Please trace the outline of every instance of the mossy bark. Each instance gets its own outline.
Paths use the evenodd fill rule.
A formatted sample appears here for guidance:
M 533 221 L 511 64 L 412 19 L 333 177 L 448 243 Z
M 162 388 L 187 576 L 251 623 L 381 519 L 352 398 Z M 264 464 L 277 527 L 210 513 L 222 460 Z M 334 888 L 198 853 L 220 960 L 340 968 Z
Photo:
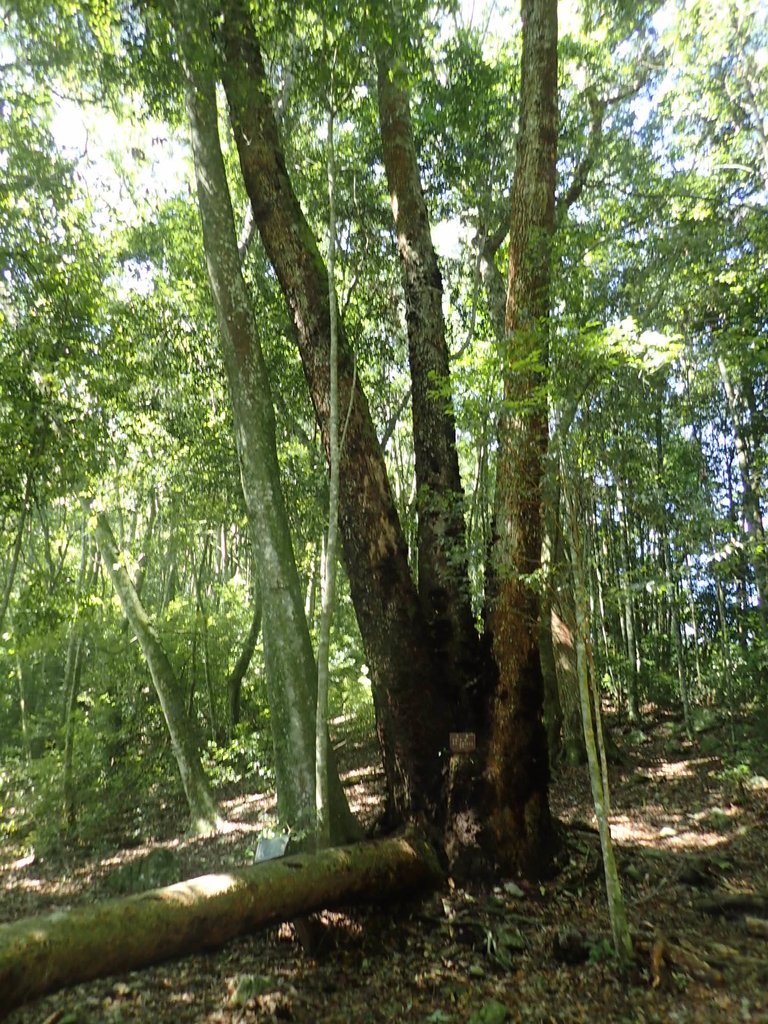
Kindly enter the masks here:
M 482 672 L 481 654 L 470 605 L 463 489 L 460 477 L 453 406 L 449 354 L 444 323 L 442 278 L 432 240 L 429 215 L 422 188 L 410 110 L 406 68 L 389 50 L 378 55 L 378 102 L 381 142 L 402 271 L 411 382 L 411 399 L 418 524 L 418 589 L 436 657 L 443 666 L 444 685 L 458 704 L 466 706 L 465 686 L 475 683 Z
M 539 652 L 539 637 L 544 461 L 548 443 L 547 371 L 552 242 L 555 224 L 555 189 L 557 142 L 557 0 L 522 0 L 521 102 L 516 165 L 513 183 L 505 336 L 501 353 L 504 404 L 499 422 L 499 451 L 496 483 L 493 558 L 493 591 L 489 620 L 498 679 L 493 698 L 486 774 L 488 783 L 488 827 L 486 840 L 504 869 L 531 874 L 546 872 L 554 842 L 548 802 L 549 770 L 543 716 L 544 689 Z
M 204 26 L 196 34 L 188 18 L 181 29 L 186 77 L 186 99 L 208 275 L 219 322 L 223 357 L 231 397 L 242 483 L 255 555 L 259 565 L 263 612 L 265 663 L 273 737 L 279 817 L 292 828 L 312 830 L 315 825 L 315 733 L 316 667 L 304 610 L 303 594 L 297 570 L 279 470 L 271 388 L 251 300 L 241 270 L 228 183 L 220 143 L 214 79 L 207 61 L 211 51 L 199 45 Z M 355 825 L 332 762 L 329 766 L 329 792 L 334 840 L 341 841 L 355 833 Z

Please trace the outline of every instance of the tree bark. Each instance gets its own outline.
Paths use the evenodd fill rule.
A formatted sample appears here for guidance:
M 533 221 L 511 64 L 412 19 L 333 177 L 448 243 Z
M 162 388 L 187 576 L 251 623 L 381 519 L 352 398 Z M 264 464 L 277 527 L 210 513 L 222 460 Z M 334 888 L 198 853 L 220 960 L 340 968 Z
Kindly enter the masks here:
M 186 76 L 186 98 L 208 275 L 219 321 L 223 356 L 231 396 L 241 474 L 253 544 L 262 577 L 264 650 L 274 749 L 279 816 L 284 823 L 299 829 L 315 829 L 315 706 L 317 681 L 314 655 L 304 613 L 303 598 L 280 479 L 271 389 L 250 299 L 241 270 L 230 195 L 220 143 L 214 79 L 207 62 L 209 49 L 200 45 L 205 38 L 203 25 L 198 28 L 179 17 Z M 329 779 L 334 838 L 337 842 L 349 837 L 355 826 L 336 772 L 331 768 L 334 778 Z
M 106 514 L 102 512 L 95 515 L 94 534 L 103 562 L 107 569 L 125 615 L 138 640 L 148 665 L 155 690 L 160 701 L 188 804 L 194 831 L 205 832 L 217 829 L 221 823 L 216 803 L 203 770 L 193 726 L 186 713 L 182 693 L 176 675 L 140 600 L 118 551 L 117 544 Z M 89 502 L 83 502 L 87 515 L 91 512 Z
M 318 658 L 315 749 L 316 790 L 317 848 L 329 845 L 331 838 L 328 813 L 327 770 L 329 743 L 327 722 L 329 693 L 331 632 L 335 607 L 338 548 L 338 536 L 340 436 L 338 389 L 338 314 L 335 285 L 336 226 L 335 163 L 335 114 L 332 73 L 330 89 L 330 106 L 327 124 L 327 170 L 329 205 L 328 224 L 329 239 L 327 264 L 330 322 L 329 465 L 328 523 L 322 570 L 321 609 L 318 633 Z
M 544 506 L 542 552 L 543 589 L 541 601 L 539 637 L 544 689 L 544 718 L 547 735 L 549 764 L 555 766 L 562 756 L 568 765 L 583 764 L 586 756 L 581 719 L 574 639 L 575 617 L 573 587 L 566 570 L 566 556 L 563 532 L 562 473 L 550 458 L 544 485 Z
M 768 557 L 766 550 L 760 494 L 760 475 L 754 468 L 752 455 L 744 424 L 743 401 L 734 385 L 724 359 L 721 355 L 717 360 L 718 370 L 726 397 L 728 412 L 735 438 L 736 457 L 743 488 L 743 517 L 749 542 L 749 556 L 753 564 L 759 609 L 764 631 L 768 631 Z
M 459 698 L 467 680 L 477 676 L 480 668 L 479 646 L 473 622 L 469 591 L 464 503 L 456 443 L 456 429 L 451 396 L 450 367 L 442 305 L 443 293 L 442 280 L 431 236 L 429 216 L 421 184 L 404 69 L 394 56 L 382 52 L 378 58 L 378 103 L 382 148 L 403 275 L 411 382 L 411 396 L 418 521 L 418 589 L 437 655 L 444 667 L 444 682 Z
M 563 741 L 565 761 L 569 765 L 574 766 L 584 763 L 586 755 L 584 743 L 579 702 L 579 689 L 574 636 L 576 623 L 572 592 L 556 598 L 551 608 L 551 633 L 554 652 L 556 681 L 563 717 Z
M 373 684 L 378 727 L 389 792 L 395 814 L 402 818 L 423 810 L 431 820 L 441 816 L 442 779 L 436 768 L 447 746 L 449 731 L 454 727 L 453 714 L 442 699 L 442 679 L 425 640 L 426 624 L 408 564 L 407 549 L 369 407 L 353 369 L 353 358 L 341 320 L 338 339 L 338 407 L 349 411 L 340 465 L 339 521 L 342 540 L 342 553 Z M 222 25 L 223 79 L 243 177 L 262 243 L 279 280 L 291 316 L 305 374 L 325 447 L 329 453 L 330 363 L 330 318 L 327 270 L 288 177 L 259 45 L 245 0 L 225 0 Z
M 522 0 L 521 110 L 516 164 L 512 192 L 509 269 L 502 363 L 504 407 L 500 418 L 492 573 L 494 589 L 488 622 L 499 676 L 492 703 L 487 772 L 489 791 L 488 840 L 503 868 L 531 875 L 547 871 L 554 845 L 548 799 L 549 776 L 546 737 L 542 720 L 543 684 L 539 653 L 539 603 L 537 575 L 541 568 L 543 468 L 548 439 L 546 384 L 547 328 L 551 274 L 551 242 L 555 224 L 555 186 L 557 139 L 557 0 Z
M 635 624 L 636 623 L 635 606 L 631 586 L 632 567 L 629 540 L 629 525 L 621 486 L 617 480 L 616 491 L 617 509 L 619 520 L 618 525 L 623 572 L 621 580 L 621 591 L 623 606 L 623 616 L 625 628 L 627 674 L 626 678 L 627 712 L 628 721 L 633 723 L 639 719 L 639 704 L 638 693 L 640 666 Z
M 29 1000 L 68 985 L 119 972 L 125 972 L 181 955 L 216 948 L 235 937 L 275 921 L 289 919 L 325 908 L 362 902 L 385 902 L 427 890 L 438 882 L 440 874 L 432 849 L 422 839 L 399 837 L 324 850 L 316 855 L 297 855 L 217 875 L 207 875 L 137 895 L 0 925 L 0 1017 Z

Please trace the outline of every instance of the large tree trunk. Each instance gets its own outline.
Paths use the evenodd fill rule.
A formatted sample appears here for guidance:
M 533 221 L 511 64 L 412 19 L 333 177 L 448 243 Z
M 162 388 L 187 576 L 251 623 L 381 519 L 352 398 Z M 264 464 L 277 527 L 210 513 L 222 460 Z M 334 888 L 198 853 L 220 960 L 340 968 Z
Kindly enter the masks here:
M 265 662 L 274 748 L 279 816 L 284 823 L 296 829 L 313 829 L 315 824 L 315 730 L 316 666 L 304 612 L 303 595 L 294 556 L 289 524 L 280 480 L 271 389 L 248 291 L 242 276 L 230 196 L 220 144 L 214 78 L 205 63 L 209 51 L 199 49 L 205 26 L 190 34 L 188 15 L 180 32 L 185 48 L 186 98 L 208 274 L 219 321 L 223 355 L 231 395 L 242 484 L 248 512 L 252 541 L 261 576 Z M 333 799 L 331 819 L 336 842 L 350 837 L 354 825 L 336 771 L 328 786 Z
M 434 650 L 444 668 L 445 685 L 460 696 L 467 678 L 477 677 L 479 669 L 479 645 L 473 623 L 468 582 L 463 493 L 456 444 L 456 430 L 451 397 L 449 354 L 445 334 L 442 279 L 432 241 L 428 211 L 422 191 L 404 69 L 394 56 L 382 53 L 378 58 L 378 103 L 383 156 L 391 197 L 391 203 L 403 273 L 410 370 L 418 523 L 418 590 L 431 631 Z
M 539 653 L 539 599 L 535 575 L 541 568 L 543 468 L 548 439 L 546 372 L 552 235 L 554 231 L 557 134 L 557 0 L 522 0 L 521 108 L 516 167 L 513 184 L 505 343 L 501 354 L 505 404 L 500 418 L 493 560 L 493 593 L 489 619 L 493 651 L 499 674 L 492 707 L 487 769 L 489 814 L 487 839 L 502 867 L 528 874 L 547 871 L 553 840 L 548 800 L 548 764 L 546 738 L 542 720 L 543 684 Z
M 390 797 L 398 817 L 422 811 L 433 820 L 441 816 L 442 781 L 438 766 L 454 722 L 444 700 L 442 672 L 436 670 L 428 643 L 426 623 L 408 564 L 407 549 L 367 401 L 354 374 L 352 354 L 340 322 L 338 342 L 338 393 L 340 409 L 349 410 L 341 459 L 339 520 L 343 544 L 342 553 L 373 682 L 377 719 Z M 241 167 L 259 235 L 282 288 L 293 323 L 304 370 L 325 446 L 329 451 L 330 363 L 330 319 L 327 270 L 287 174 L 262 57 L 245 0 L 228 0 L 223 6 L 222 38 L 224 54 L 223 79 Z
M 204 876 L 140 894 L 39 917 L 28 918 L 0 926 L 0 1018 L 23 1002 L 68 985 L 118 972 L 124 972 L 181 955 L 216 948 L 235 937 L 269 923 L 305 915 L 327 907 L 363 902 L 385 902 L 428 889 L 439 881 L 440 873 L 431 848 L 420 838 L 395 838 L 324 850 L 318 854 L 293 856 L 222 874 Z
M 147 663 L 155 690 L 159 699 L 170 737 L 173 751 L 189 807 L 193 831 L 205 832 L 217 829 L 221 823 L 218 809 L 201 764 L 198 741 L 193 724 L 187 715 L 180 685 L 152 624 L 138 596 L 118 550 L 117 544 L 106 514 L 102 512 L 95 516 L 94 536 L 103 562 L 107 569 L 126 618 L 138 640 Z M 90 504 L 84 501 L 85 511 L 90 515 Z

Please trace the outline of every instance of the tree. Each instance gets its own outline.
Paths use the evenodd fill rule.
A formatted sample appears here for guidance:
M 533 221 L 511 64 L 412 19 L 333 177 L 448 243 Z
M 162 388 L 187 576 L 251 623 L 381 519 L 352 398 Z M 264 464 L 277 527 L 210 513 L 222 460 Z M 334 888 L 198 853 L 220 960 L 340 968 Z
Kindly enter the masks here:
M 403 60 L 389 48 L 380 52 L 377 59 L 377 91 L 382 148 L 403 275 L 411 382 L 411 398 L 418 527 L 418 586 L 425 617 L 431 631 L 434 656 L 455 679 L 447 684 L 455 694 L 476 682 L 483 669 L 470 603 L 464 513 L 464 498 L 459 469 L 449 356 L 445 333 L 442 280 L 430 232 L 430 219 L 421 186 Z
M 536 575 L 541 565 L 542 519 L 542 484 L 548 433 L 546 383 L 547 343 L 550 297 L 552 236 L 554 231 L 557 134 L 557 5 L 555 0 L 522 0 L 523 38 L 521 65 L 521 107 L 517 157 L 512 194 L 508 288 L 505 321 L 506 336 L 502 356 L 504 404 L 499 427 L 500 450 L 496 478 L 492 597 L 489 620 L 494 657 L 499 675 L 494 697 L 488 756 L 489 780 L 495 796 L 490 800 L 491 828 L 499 849 L 509 852 L 506 860 L 531 870 L 548 859 L 553 841 L 548 802 L 548 758 L 542 717 L 543 689 L 538 639 L 539 603 Z
M 427 632 L 417 592 L 410 574 L 406 548 L 386 469 L 365 396 L 355 374 L 352 354 L 340 321 L 338 341 L 339 407 L 349 410 L 340 470 L 339 516 L 345 566 L 373 680 L 377 720 L 389 790 L 396 814 L 424 811 L 431 818 L 439 817 L 441 784 L 435 770 L 451 725 L 441 710 L 440 691 L 424 636 Z M 244 181 L 261 241 L 278 277 L 291 317 L 307 382 L 325 446 L 329 451 L 330 365 L 330 315 L 326 268 L 288 176 L 261 53 L 248 9 L 240 0 L 228 0 L 224 7 L 221 42 L 223 54 L 222 75 Z M 419 710 L 426 706 L 437 712 L 424 719 Z
M 353 5 L 254 5 L 233 0 L 188 32 L 189 14 L 173 4 L 133 7 L 115 0 L 73 22 L 47 21 L 37 3 L 20 3 L 6 30 L 37 58 L 12 68 L 7 83 L 33 144 L 0 122 L 14 200 L 0 205 L 3 299 L 3 576 L 0 604 L 14 630 L 2 661 L 24 701 L 28 741 L 62 686 L 77 598 L 73 495 L 110 474 L 126 499 L 114 505 L 120 548 L 143 559 L 137 589 L 177 669 L 187 708 L 213 734 L 240 696 L 239 669 L 225 693 L 234 637 L 248 636 L 260 666 L 252 577 L 266 578 L 263 633 L 276 734 L 285 734 L 279 789 L 292 792 L 285 751 L 295 746 L 301 771 L 294 812 L 309 821 L 316 805 L 315 697 L 314 662 L 304 606 L 324 532 L 335 407 L 348 423 L 338 463 L 342 562 L 339 587 L 350 662 L 370 669 L 393 820 L 422 816 L 456 863 L 543 872 L 551 845 L 540 666 L 550 622 L 567 685 L 551 688 L 551 735 L 573 733 L 577 645 L 591 640 L 597 671 L 621 712 L 639 713 L 648 700 L 677 705 L 720 692 L 723 667 L 734 682 L 729 707 L 759 691 L 766 449 L 764 149 L 760 125 L 762 13 L 750 2 L 718 22 L 705 0 L 683 4 L 680 23 L 653 18 L 654 2 L 609 12 L 592 3 L 562 45 L 557 96 L 557 20 L 550 0 L 525 0 L 519 57 L 516 41 L 493 44 L 419 3 L 388 17 Z M 206 78 L 189 103 L 201 199 L 197 209 L 184 190 L 137 206 L 139 214 L 97 245 L 88 206 L 45 132 L 44 92 L 25 81 L 78 84 L 114 103 L 135 84 L 175 148 L 182 111 L 180 52 L 190 74 Z M 97 684 L 116 625 L 106 608 L 89 636 L 72 720 L 77 734 L 95 718 L 91 704 L 118 699 L 133 729 L 157 709 L 129 706 L 144 665 L 127 657 L 125 678 Z M 583 524 L 579 629 L 552 448 L 585 453 L 579 470 L 592 478 Z M 327 262 L 320 241 L 328 223 L 326 115 L 332 63 L 337 228 Z M 216 81 L 221 80 L 235 146 L 217 134 Z M 458 256 L 437 256 L 434 240 L 449 223 L 459 228 Z M 450 733 L 474 733 L 475 752 L 451 754 Z M 120 182 L 135 198 L 140 177 L 124 154 Z M 251 674 L 242 691 L 246 713 L 261 706 Z M 253 223 L 238 239 L 234 215 L 250 205 Z M 21 704 L 14 696 L 0 711 L 16 727 Z M 333 306 L 338 310 L 338 362 L 333 356 Z M 332 399 L 332 366 L 338 365 L 338 405 Z M 348 586 L 365 650 L 357 645 Z M 675 58 L 661 66 L 661 41 Z
M 250 302 L 241 272 L 230 199 L 218 133 L 214 80 L 206 64 L 210 51 L 205 38 L 205 21 L 195 24 L 179 12 L 177 24 L 182 44 L 186 78 L 186 106 L 189 119 L 208 272 L 220 325 L 225 365 L 230 388 L 243 487 L 250 520 L 252 539 L 262 575 L 263 623 L 280 815 L 282 822 L 299 830 L 313 830 L 315 822 L 315 700 L 317 691 L 316 668 L 307 626 L 279 473 L 271 390 Z M 335 839 L 344 838 L 354 826 L 332 762 L 325 769 L 334 773 L 327 788 L 332 799 L 330 827 Z

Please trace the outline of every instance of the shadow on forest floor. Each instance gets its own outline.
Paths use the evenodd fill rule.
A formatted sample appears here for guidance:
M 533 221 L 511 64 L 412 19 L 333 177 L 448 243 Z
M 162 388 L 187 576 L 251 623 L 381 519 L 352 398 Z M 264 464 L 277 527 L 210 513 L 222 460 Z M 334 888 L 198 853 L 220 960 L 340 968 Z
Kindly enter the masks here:
M 306 955 L 289 925 L 266 929 L 213 953 L 189 957 L 130 974 L 87 983 L 42 999 L 10 1015 L 11 1024 L 172 1021 L 176 1024 L 267 1020 L 347 1022 L 398 1021 L 487 1024 L 500 1021 L 570 1024 L 578 1022 L 768 1022 L 768 934 L 758 934 L 768 913 L 768 750 L 759 720 L 727 725 L 713 721 L 690 742 L 672 718 L 649 715 L 641 730 L 611 730 L 624 756 L 611 771 L 614 841 L 637 952 L 636 965 L 621 974 L 611 957 L 600 853 L 585 768 L 565 768 L 553 782 L 551 807 L 563 826 L 561 871 L 549 884 L 533 887 L 511 880 L 492 890 L 463 891 L 451 887 L 420 904 L 323 915 L 327 926 L 315 955 Z M 41 862 L 17 849 L 0 848 L 0 888 L 3 920 L 112 895 L 115 874 L 154 848 L 143 845 L 96 860 L 71 852 Z M 270 795 L 231 795 L 224 809 L 237 828 L 213 839 L 172 840 L 173 823 L 165 819 L 154 847 L 172 851 L 180 878 L 252 862 L 261 823 L 270 810 Z M 351 803 L 367 824 L 376 819 L 382 776 L 369 747 L 350 737 L 338 749 Z M 734 900 L 738 895 L 755 897 L 750 904 Z

